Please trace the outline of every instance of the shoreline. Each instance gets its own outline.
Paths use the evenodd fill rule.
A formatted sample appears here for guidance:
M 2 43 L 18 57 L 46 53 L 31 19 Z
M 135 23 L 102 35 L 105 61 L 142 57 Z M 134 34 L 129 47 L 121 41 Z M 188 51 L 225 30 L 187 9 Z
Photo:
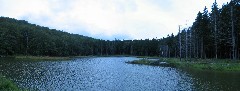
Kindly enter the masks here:
M 14 60 L 19 61 L 17 60 L 26 61 L 47 61 L 47 60 L 51 61 L 64 60 L 68 60 L 76 58 L 74 57 L 59 57 L 45 56 L 8 56 L 4 57 L 0 57 L 0 59 L 1 59 L 5 60 L 3 59 L 10 60 Z
M 195 59 L 191 61 L 179 61 L 179 59 L 175 58 L 159 58 L 159 60 L 155 61 L 153 61 L 148 59 L 144 59 L 136 60 L 127 62 L 125 63 L 134 64 L 147 65 L 154 66 L 158 66 L 171 67 L 183 69 L 197 70 L 202 71 L 210 71 L 227 72 L 240 72 L 240 61 L 231 61 L 228 59 Z
M 139 56 L 123 55 L 109 55 L 95 56 L 91 55 L 87 56 L 68 56 L 64 57 L 56 56 L 34 56 L 28 55 L 30 56 L 15 55 L 17 56 L 1 56 L 0 59 L 14 60 L 29 61 L 59 61 L 66 60 L 70 60 L 78 58 L 82 58 L 95 57 L 134 57 L 138 58 Z
M 0 57 L 3 58 L 16 60 L 31 61 L 57 61 L 70 60 L 78 58 L 95 57 L 132 57 L 141 58 L 138 60 L 131 61 L 125 62 L 131 64 L 149 65 L 154 66 L 173 67 L 183 69 L 189 69 L 205 71 L 211 71 L 236 72 L 240 72 L 240 60 L 234 61 L 229 60 L 231 59 L 194 59 L 186 61 L 186 60 L 183 59 L 181 62 L 178 58 L 163 58 L 155 57 L 139 56 L 121 55 L 104 55 L 100 56 L 76 56 L 60 57 L 42 56 L 14 56 Z

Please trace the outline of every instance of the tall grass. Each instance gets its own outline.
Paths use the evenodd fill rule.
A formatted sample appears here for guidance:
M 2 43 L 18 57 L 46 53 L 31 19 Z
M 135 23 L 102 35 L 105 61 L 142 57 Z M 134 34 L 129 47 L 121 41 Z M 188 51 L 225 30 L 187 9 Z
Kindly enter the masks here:
M 17 84 L 15 84 L 10 80 L 2 76 L 0 76 L 0 91 L 20 91 L 20 89 L 15 85 Z
M 13 58 L 18 59 L 24 59 L 37 60 L 63 60 L 72 59 L 69 57 L 57 57 L 43 56 L 16 56 Z
M 163 62 L 167 62 L 170 66 L 184 69 L 188 69 L 201 70 L 215 71 L 230 72 L 228 71 L 240 72 L 240 62 L 239 60 L 235 61 L 233 61 L 229 59 L 194 59 L 188 60 L 182 59 L 182 61 L 181 61 L 177 58 L 159 58 L 159 60 L 154 62 L 147 59 L 134 60 L 134 61 L 129 62 L 127 63 L 136 64 L 152 65 L 157 66 L 155 65 L 161 66 L 163 65 L 158 63 Z

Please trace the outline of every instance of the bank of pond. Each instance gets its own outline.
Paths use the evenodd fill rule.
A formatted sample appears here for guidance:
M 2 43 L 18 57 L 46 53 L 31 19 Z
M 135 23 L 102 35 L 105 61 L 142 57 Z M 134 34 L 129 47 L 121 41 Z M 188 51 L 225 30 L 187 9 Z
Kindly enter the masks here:
M 188 60 L 182 59 L 180 62 L 180 59 L 174 58 L 161 58 L 155 59 L 157 58 L 153 58 L 149 57 L 151 58 L 143 58 L 138 60 L 130 61 L 129 61 L 125 63 L 136 64 L 148 65 L 157 66 L 162 66 L 166 67 L 166 66 L 179 68 L 184 69 L 198 70 L 203 71 L 213 71 L 230 72 L 239 72 L 240 70 L 240 61 L 238 60 L 232 61 L 234 60 L 226 59 L 194 59 Z
M 19 87 L 17 87 L 17 85 L 12 81 L 1 75 L 0 76 L 0 91 L 20 91 Z

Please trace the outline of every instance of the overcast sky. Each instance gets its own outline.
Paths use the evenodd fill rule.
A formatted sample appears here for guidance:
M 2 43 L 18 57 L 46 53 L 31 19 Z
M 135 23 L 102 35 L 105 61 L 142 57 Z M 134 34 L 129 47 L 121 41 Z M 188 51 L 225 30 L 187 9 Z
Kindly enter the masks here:
M 78 34 L 95 38 L 112 40 L 116 38 L 119 39 L 143 39 L 150 38 L 148 39 L 166 37 L 167 35 L 172 33 L 177 34 L 178 30 L 178 25 L 183 25 L 182 27 L 190 26 L 195 19 L 198 12 L 203 10 L 206 5 L 209 10 L 214 0 L 0 0 L 0 16 L 10 17 L 22 20 L 26 20 L 31 23 L 39 25 L 48 27 L 54 29 L 62 30 L 71 33 Z M 219 7 L 221 7 L 223 3 L 229 2 L 231 0 L 217 0 Z

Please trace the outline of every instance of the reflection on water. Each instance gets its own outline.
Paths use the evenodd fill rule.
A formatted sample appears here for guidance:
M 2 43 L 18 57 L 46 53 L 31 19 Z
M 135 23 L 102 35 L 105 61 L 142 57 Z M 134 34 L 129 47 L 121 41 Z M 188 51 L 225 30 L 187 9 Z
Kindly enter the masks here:
M 186 71 L 193 76 L 190 77 L 194 78 L 194 89 L 202 91 L 207 91 L 211 90 L 218 91 L 239 91 L 240 87 L 240 73 L 238 72 L 230 72 L 226 73 L 222 72 L 217 72 L 201 71 Z
M 136 59 L 132 57 L 100 57 L 96 58 L 81 58 L 73 60 L 63 61 L 46 61 L 38 62 L 16 61 L 12 61 L 2 60 L 0 63 L 0 73 L 9 77 L 17 83 L 21 87 L 40 90 L 53 90 L 57 91 L 62 90 L 125 90 L 161 90 L 167 91 L 178 90 L 204 90 L 230 90 L 239 89 L 238 85 L 240 84 L 239 77 L 234 74 L 228 75 L 222 74 L 208 73 L 204 72 L 184 71 L 173 68 L 167 67 L 148 66 L 142 65 L 138 65 L 126 64 L 125 61 L 130 61 Z

